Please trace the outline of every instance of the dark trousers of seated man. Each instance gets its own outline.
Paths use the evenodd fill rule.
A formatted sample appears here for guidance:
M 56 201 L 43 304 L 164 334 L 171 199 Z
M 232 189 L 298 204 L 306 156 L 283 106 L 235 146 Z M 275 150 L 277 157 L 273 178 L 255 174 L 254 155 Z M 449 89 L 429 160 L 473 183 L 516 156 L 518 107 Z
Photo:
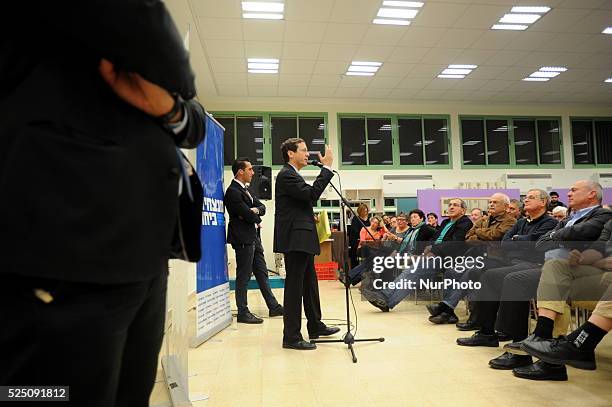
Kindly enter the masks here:
M 446 270 L 444 274 L 444 278 L 453 280 L 462 283 L 476 282 L 480 281 L 482 274 L 487 270 L 501 267 L 506 263 L 500 259 L 494 258 L 487 258 L 484 262 L 484 266 L 480 268 L 475 267 L 471 268 L 467 268 L 463 270 L 451 269 Z M 454 310 L 461 299 L 467 296 L 472 300 L 475 298 L 475 293 L 467 288 L 450 288 L 444 291 L 442 302 Z M 472 315 L 472 319 L 476 318 L 476 314 Z
M 477 315 L 477 322 L 484 334 L 492 334 L 496 330 L 508 335 L 516 342 L 525 339 L 528 334 L 529 301 L 536 297 L 539 282 L 541 274 L 541 267 L 533 263 L 523 262 L 511 266 L 488 270 L 481 277 L 482 286 L 475 306 L 478 310 Z
M 266 303 L 267 307 L 271 310 L 280 306 L 272 292 L 269 283 L 267 266 L 265 261 L 263 247 L 259 236 L 257 236 L 253 244 L 240 244 L 232 245 L 235 251 L 237 264 L 236 271 L 236 289 L 235 294 L 238 311 L 238 315 L 243 315 L 249 312 L 247 301 L 247 294 L 248 284 L 252 275 L 255 275 L 260 291 Z

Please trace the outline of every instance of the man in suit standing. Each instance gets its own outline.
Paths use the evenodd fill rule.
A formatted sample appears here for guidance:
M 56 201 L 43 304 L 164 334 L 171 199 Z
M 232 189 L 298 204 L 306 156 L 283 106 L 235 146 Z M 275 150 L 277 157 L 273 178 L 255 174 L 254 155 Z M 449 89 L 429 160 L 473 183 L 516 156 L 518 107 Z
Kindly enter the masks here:
M 314 267 L 314 255 L 321 253 L 314 220 L 313 207 L 333 176 L 331 168 L 333 161 L 333 154 L 330 147 L 326 146 L 325 156 L 319 155 L 320 162 L 324 165 L 312 186 L 307 184 L 299 173 L 302 168 L 308 165 L 309 152 L 304 140 L 299 138 L 290 138 L 282 143 L 281 148 L 285 164 L 276 177 L 275 194 L 275 213 L 274 252 L 284 253 L 286 272 L 284 296 L 284 315 L 283 348 L 302 350 L 316 349 L 316 345 L 302 340 L 301 329 L 302 297 L 304 304 L 304 310 L 308 321 L 307 326 L 310 340 L 340 332 L 338 327 L 328 327 L 322 322 L 317 278 Z
M 204 138 L 204 110 L 195 100 L 195 80 L 181 36 L 161 0 L 127 2 L 111 0 L 102 2 L 11 3 L 0 26 L 0 210 L 4 215 L 0 220 L 0 229 L 5 243 L 0 249 L 0 305 L 3 315 L 0 337 L 0 386 L 55 385 L 69 386 L 70 406 L 147 406 L 157 371 L 159 351 L 163 340 L 168 264 L 178 213 L 178 193 L 181 169 L 176 147 L 193 148 Z M 18 21 L 27 17 L 33 24 L 23 36 Z
M 224 198 L 224 203 L 230 217 L 227 242 L 231 244 L 236 254 L 236 287 L 235 294 L 238 311 L 237 323 L 258 324 L 264 321 L 250 312 L 247 305 L 247 286 L 252 274 L 254 274 L 269 311 L 269 317 L 283 316 L 283 307 L 278 303 L 271 290 L 260 235 L 260 227 L 261 219 L 265 214 L 266 208 L 248 188 L 254 173 L 253 167 L 248 158 L 241 157 L 235 160 L 232 166 L 234 178 L 227 189 Z

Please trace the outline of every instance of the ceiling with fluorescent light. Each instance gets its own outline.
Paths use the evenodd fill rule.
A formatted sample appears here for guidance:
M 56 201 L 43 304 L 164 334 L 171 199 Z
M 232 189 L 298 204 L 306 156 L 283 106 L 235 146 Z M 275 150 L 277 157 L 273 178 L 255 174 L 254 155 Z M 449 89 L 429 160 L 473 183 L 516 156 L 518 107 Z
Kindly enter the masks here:
M 377 25 L 372 23 L 383 0 L 284 0 L 284 20 L 243 19 L 240 0 L 169 0 L 191 19 L 191 51 L 197 71 L 200 94 L 206 98 L 241 98 L 259 100 L 272 97 L 415 101 L 472 101 L 492 103 L 557 103 L 612 104 L 612 83 L 603 82 L 612 76 L 612 36 L 600 33 L 607 27 L 612 26 L 612 0 L 422 0 L 424 4 L 408 26 Z M 497 31 L 490 28 L 516 5 L 527 6 L 549 6 L 551 10 L 523 31 Z M 247 72 L 247 58 L 275 58 L 280 60 L 278 74 L 253 74 Z M 374 76 L 346 76 L 352 61 L 374 61 L 383 63 Z M 565 66 L 568 70 L 546 82 L 522 80 L 545 66 Z M 459 64 L 478 65 L 465 79 L 446 79 L 436 77 L 449 66 Z

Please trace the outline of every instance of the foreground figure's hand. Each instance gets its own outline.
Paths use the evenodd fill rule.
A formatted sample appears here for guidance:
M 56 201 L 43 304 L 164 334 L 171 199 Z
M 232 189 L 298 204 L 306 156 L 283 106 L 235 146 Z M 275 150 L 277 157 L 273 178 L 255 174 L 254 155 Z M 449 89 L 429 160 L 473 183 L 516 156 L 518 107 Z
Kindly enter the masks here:
M 99 66 L 99 72 L 104 80 L 121 99 L 142 111 L 154 117 L 161 116 L 171 111 L 174 105 L 175 101 L 169 92 L 157 85 L 142 78 L 139 74 L 121 71 L 117 71 L 112 63 L 106 59 L 102 59 Z M 181 112 L 170 121 L 175 121 L 180 120 Z

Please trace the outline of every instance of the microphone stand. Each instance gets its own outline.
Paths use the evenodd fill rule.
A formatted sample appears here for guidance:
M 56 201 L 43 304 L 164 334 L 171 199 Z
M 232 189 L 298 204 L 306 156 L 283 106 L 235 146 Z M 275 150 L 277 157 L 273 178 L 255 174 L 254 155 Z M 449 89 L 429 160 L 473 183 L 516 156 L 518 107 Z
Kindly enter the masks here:
M 341 192 L 331 182 L 329 183 L 338 195 L 341 201 L 342 218 L 342 222 L 345 241 L 344 244 L 344 279 L 343 283 L 345 288 L 345 298 L 347 333 L 340 339 L 318 339 L 310 340 L 310 343 L 343 343 L 347 345 L 351 353 L 353 363 L 357 363 L 357 358 L 353 346 L 355 342 L 382 342 L 386 339 L 382 337 L 378 338 L 356 339 L 351 331 L 350 306 L 349 302 L 350 292 L 349 268 L 348 245 L 348 235 L 346 219 L 346 207 L 353 213 L 353 222 L 356 218 L 362 225 L 374 241 L 375 239 L 371 232 L 368 230 L 363 221 L 355 212 Z M 340 177 L 340 175 L 336 170 L 332 171 Z

